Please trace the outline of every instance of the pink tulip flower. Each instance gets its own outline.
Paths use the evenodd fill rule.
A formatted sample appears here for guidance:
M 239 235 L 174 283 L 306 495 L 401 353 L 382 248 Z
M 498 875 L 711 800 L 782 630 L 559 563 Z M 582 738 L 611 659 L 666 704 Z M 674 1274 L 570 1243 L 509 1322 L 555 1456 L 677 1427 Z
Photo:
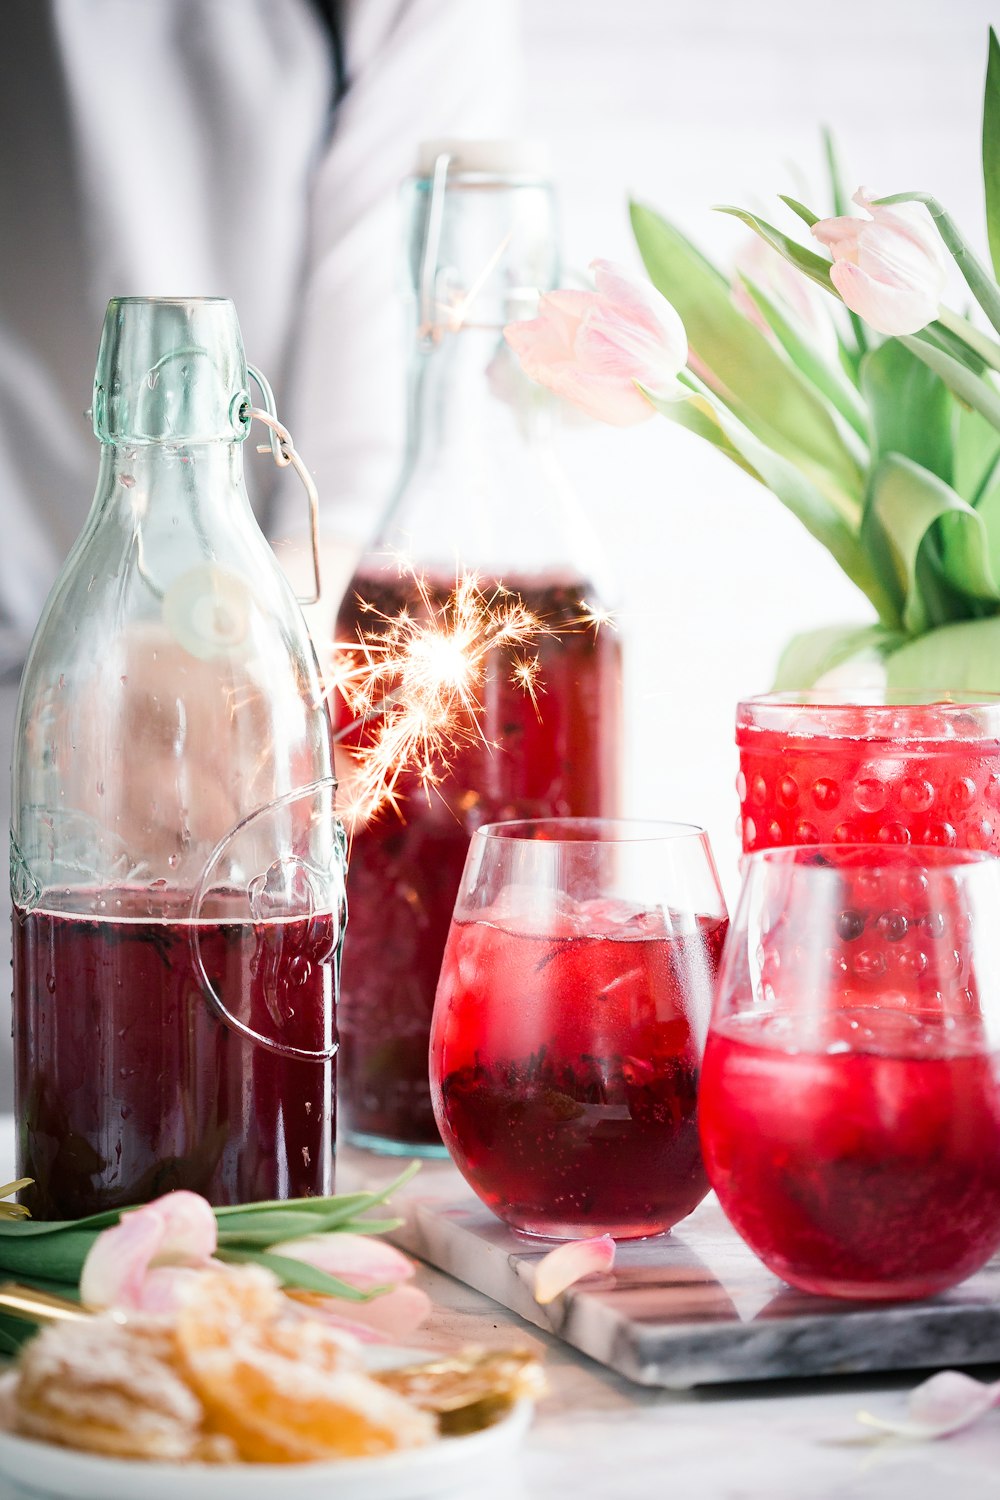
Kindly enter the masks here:
M 687 360 L 687 339 L 683 323 L 674 308 L 653 286 L 609 262 L 598 259 L 592 265 L 596 291 L 557 290 L 541 296 L 538 318 L 509 324 L 503 332 L 527 375 L 595 418 L 614 425 L 628 426 L 653 416 L 654 410 L 640 386 L 658 398 L 675 399 L 683 392 L 676 379 Z
M 887 207 L 873 203 L 871 194 L 861 187 L 853 199 L 870 217 L 841 216 L 820 221 L 811 227 L 813 235 L 829 248 L 833 259 L 831 279 L 846 306 L 883 334 L 892 336 L 916 333 L 936 317 L 946 280 L 946 262 L 940 237 L 922 204 L 904 204 Z
M 209 1203 L 195 1193 L 179 1190 L 122 1216 L 120 1223 L 99 1234 L 86 1257 L 80 1277 L 81 1301 L 90 1308 L 118 1308 L 156 1312 L 169 1312 L 176 1304 L 182 1286 L 196 1268 L 208 1264 L 217 1246 L 217 1224 Z

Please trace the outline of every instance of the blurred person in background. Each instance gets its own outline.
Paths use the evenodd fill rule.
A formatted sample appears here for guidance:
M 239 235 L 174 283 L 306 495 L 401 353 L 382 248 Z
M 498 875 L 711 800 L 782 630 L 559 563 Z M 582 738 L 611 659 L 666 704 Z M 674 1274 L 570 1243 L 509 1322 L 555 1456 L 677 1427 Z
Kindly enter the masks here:
M 400 456 L 404 410 L 401 325 L 397 304 L 400 246 L 396 199 L 422 138 L 508 134 L 515 72 L 515 0 L 53 0 L 5 0 L 3 11 L 7 71 L 0 97 L 0 771 L 0 820 L 9 822 L 9 764 L 18 680 L 28 644 L 52 583 L 88 512 L 98 468 L 98 448 L 87 415 L 104 306 L 112 295 L 228 295 L 236 304 L 248 357 L 274 385 L 279 412 L 320 487 L 324 541 L 324 597 L 316 635 L 329 631 L 340 593 L 387 500 Z M 295 582 L 309 579 L 306 504 L 298 483 L 281 481 L 267 458 L 248 462 L 248 485 L 256 512 Z M 12 1105 L 10 1049 L 5 1034 L 0 1042 L 0 1111 Z M 10 918 L 0 917 L 0 975 L 10 975 Z

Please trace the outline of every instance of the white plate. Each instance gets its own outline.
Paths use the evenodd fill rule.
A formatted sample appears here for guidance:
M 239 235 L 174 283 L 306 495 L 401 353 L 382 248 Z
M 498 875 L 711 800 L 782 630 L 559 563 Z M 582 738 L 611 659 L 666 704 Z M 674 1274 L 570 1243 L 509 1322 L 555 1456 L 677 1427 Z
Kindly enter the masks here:
M 23 1437 L 12 1432 L 14 1371 L 0 1376 L 0 1475 L 16 1483 L 29 1494 L 77 1500 L 175 1500 L 184 1493 L 194 1500 L 325 1500 L 423 1500 L 467 1489 L 474 1495 L 486 1477 L 496 1478 L 497 1466 L 517 1452 L 533 1415 L 533 1403 L 524 1399 L 492 1427 L 466 1436 L 441 1438 L 427 1446 L 370 1458 L 286 1465 L 254 1464 L 214 1465 L 127 1460 L 99 1456 Z M 373 1345 L 365 1352 L 371 1367 L 383 1368 L 433 1354 Z

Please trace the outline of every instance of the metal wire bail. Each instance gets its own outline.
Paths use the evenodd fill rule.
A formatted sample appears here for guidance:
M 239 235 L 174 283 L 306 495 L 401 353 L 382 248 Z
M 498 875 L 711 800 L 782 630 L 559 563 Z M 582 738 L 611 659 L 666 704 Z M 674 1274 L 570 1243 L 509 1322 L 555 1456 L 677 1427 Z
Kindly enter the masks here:
M 299 604 L 310 605 L 318 603 L 321 597 L 321 583 L 318 492 L 312 477 L 296 449 L 290 431 L 277 419 L 275 398 L 268 380 L 258 368 L 247 364 L 248 376 L 259 386 L 264 402 L 264 408 L 250 407 L 249 416 L 262 422 L 268 429 L 268 442 L 257 446 L 258 453 L 265 454 L 269 452 L 278 468 L 292 467 L 305 488 L 309 503 L 310 521 L 310 534 L 314 579 L 314 593 L 310 596 L 296 595 Z

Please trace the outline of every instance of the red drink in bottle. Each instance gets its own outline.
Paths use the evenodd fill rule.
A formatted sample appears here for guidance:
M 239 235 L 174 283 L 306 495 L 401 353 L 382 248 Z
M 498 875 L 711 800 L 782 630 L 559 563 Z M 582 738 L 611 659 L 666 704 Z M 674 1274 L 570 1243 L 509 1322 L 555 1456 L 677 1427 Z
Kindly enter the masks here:
M 508 900 L 452 925 L 441 973 L 432 1043 L 432 1080 L 437 1118 L 452 1157 L 474 1190 L 499 1217 L 529 1233 L 569 1238 L 601 1233 L 630 1237 L 659 1233 L 689 1214 L 708 1191 L 696 1132 L 700 1035 L 727 925 L 724 917 L 666 918 L 609 900 L 561 902 L 562 915 L 545 917 L 543 903 L 529 897 L 521 910 Z
M 467 747 L 455 756 L 443 781 L 429 793 L 413 772 L 400 777 L 401 814 L 390 808 L 354 834 L 349 881 L 350 906 L 338 1017 L 338 1080 L 342 1121 L 357 1142 L 440 1148 L 428 1085 L 427 1058 L 435 988 L 471 833 L 485 822 L 550 815 L 608 814 L 614 811 L 618 785 L 621 643 L 612 631 L 588 628 L 581 622 L 581 601 L 589 592 L 581 582 L 545 585 L 507 582 L 546 629 L 530 648 L 538 660 L 538 703 L 511 679 L 510 663 L 498 652 L 482 695 L 483 713 Z M 358 579 L 337 620 L 337 639 L 349 642 L 381 615 L 394 620 L 404 608 L 420 611 L 406 579 L 374 577 Z M 442 606 L 451 589 L 444 583 L 428 592 L 433 606 Z M 347 708 L 339 704 L 335 724 L 349 719 Z
M 279 1035 L 288 1046 L 321 1052 L 332 1011 L 332 953 L 337 929 L 331 914 L 271 922 L 200 920 L 196 928 L 182 916 L 149 918 L 146 893 L 111 888 L 97 894 L 73 891 L 74 913 L 36 908 L 14 914 L 15 1032 L 19 1081 L 30 1077 L 30 1091 L 16 1099 L 21 1128 L 20 1171 L 35 1180 L 22 1199 L 38 1218 L 72 1218 L 140 1202 L 175 1188 L 192 1189 L 218 1204 L 331 1192 L 335 1119 L 330 1060 L 281 1057 L 223 1022 L 209 1002 L 196 965 L 193 936 L 211 986 L 253 1032 Z M 88 903 L 94 915 L 77 914 Z

